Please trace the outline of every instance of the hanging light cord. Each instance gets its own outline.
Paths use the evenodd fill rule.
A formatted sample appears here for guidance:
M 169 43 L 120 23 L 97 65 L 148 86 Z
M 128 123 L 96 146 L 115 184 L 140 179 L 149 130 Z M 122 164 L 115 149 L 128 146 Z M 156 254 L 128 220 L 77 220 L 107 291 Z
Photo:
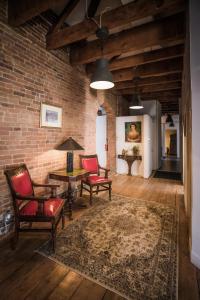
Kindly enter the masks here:
M 91 17 L 88 16 L 88 1 L 86 0 L 86 4 L 85 8 L 86 12 L 85 16 L 86 14 L 86 19 L 91 20 L 96 24 L 98 28 L 102 28 L 102 15 L 109 10 L 110 10 L 110 7 L 106 7 L 100 14 L 99 19 L 99 23 L 97 22 L 95 18 Z

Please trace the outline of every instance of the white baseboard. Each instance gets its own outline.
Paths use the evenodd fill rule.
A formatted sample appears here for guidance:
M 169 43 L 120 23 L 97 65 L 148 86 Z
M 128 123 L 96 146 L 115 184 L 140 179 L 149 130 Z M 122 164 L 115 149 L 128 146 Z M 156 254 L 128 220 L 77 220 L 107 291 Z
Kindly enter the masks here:
M 200 256 L 196 253 L 193 251 L 191 251 L 191 261 L 196 267 L 200 269 Z

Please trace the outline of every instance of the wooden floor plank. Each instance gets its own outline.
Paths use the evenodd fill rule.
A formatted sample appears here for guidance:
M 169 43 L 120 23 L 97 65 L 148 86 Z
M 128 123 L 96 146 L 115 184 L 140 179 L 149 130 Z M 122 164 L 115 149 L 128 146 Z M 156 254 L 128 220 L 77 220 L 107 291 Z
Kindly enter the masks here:
M 56 288 L 52 292 L 47 299 L 50 300 L 69 300 L 76 291 L 83 280 L 83 277 L 78 274 L 74 272 L 70 271 L 64 278 Z
M 56 267 L 51 269 L 53 270 L 49 272 L 42 281 L 41 281 L 35 286 L 34 290 L 31 291 L 25 299 L 28 300 L 35 299 L 39 300 L 46 299 L 64 278 L 69 271 L 66 267 L 60 265 L 56 265 Z
M 81 283 L 79 287 L 74 294 L 70 299 L 71 300 L 102 300 L 103 296 L 104 297 L 106 290 L 106 289 L 99 285 L 95 283 L 90 281 L 91 280 L 84 279 Z
M 6 280 L 0 285 L 0 290 L 2 291 L 1 295 L 2 299 L 16 300 L 17 299 L 25 299 L 28 294 L 42 281 L 43 283 L 45 278 L 49 272 L 56 268 L 56 264 L 43 257 L 36 253 L 30 260 L 19 269 L 15 272 Z
M 102 300 L 124 300 L 126 299 L 118 295 L 113 292 L 107 290 Z
M 21 233 L 18 247 L 15 251 L 11 251 L 8 243 L 0 247 L 1 254 L 0 259 L 0 300 L 7 300 L 25 299 L 34 300 L 108 300 L 122 300 L 124 297 L 117 295 L 71 271 L 38 254 L 33 252 L 42 243 L 50 237 L 47 235 L 31 235 L 25 236 Z M 113 193 L 129 196 L 135 199 L 142 199 L 148 201 L 155 201 L 166 205 L 170 205 L 180 210 L 179 233 L 179 300 L 199 300 L 197 280 L 197 270 L 190 262 L 188 244 L 187 219 L 184 212 L 183 191 L 183 187 L 179 182 L 165 179 L 156 178 L 144 179 L 139 177 L 120 175 L 115 175 L 113 178 Z M 74 219 L 79 218 L 86 210 L 74 211 Z M 66 224 L 71 223 L 66 217 Z M 105 194 L 98 194 L 100 196 Z

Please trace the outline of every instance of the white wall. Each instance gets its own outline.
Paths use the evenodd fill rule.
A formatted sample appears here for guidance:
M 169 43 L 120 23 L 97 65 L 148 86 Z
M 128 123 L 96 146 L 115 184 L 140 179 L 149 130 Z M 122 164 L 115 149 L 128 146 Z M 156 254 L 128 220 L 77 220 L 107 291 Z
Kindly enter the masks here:
M 154 170 L 158 169 L 161 165 L 161 155 L 162 157 L 161 148 L 161 107 L 160 103 L 156 100 L 153 100 L 149 101 L 143 101 L 143 103 L 144 109 L 140 110 L 131 110 L 130 114 L 136 116 L 141 115 L 148 114 L 152 119 L 153 134 L 152 139 L 153 139 L 152 154 L 153 159 L 152 164 L 153 171 Z
M 192 108 L 192 244 L 191 259 L 194 264 L 200 268 L 200 37 L 199 33 L 200 23 L 200 0 L 191 0 L 190 3 L 190 53 L 191 75 L 191 86 Z
M 150 116 L 146 115 L 142 116 L 138 116 L 116 117 L 116 151 L 117 155 L 122 153 L 122 149 L 130 150 L 128 154 L 132 155 L 132 149 L 134 145 L 139 146 L 140 150 L 140 154 L 142 157 L 142 161 L 137 160 L 133 163 L 131 171 L 132 175 L 138 175 L 147 178 L 149 177 L 152 171 L 152 121 Z M 125 122 L 135 122 L 140 120 L 142 124 L 142 142 L 140 143 L 129 142 L 125 142 Z M 116 164 L 117 166 L 117 173 L 122 174 L 128 174 L 128 167 L 126 161 L 117 158 Z
M 106 167 L 107 163 L 107 153 L 105 149 L 105 145 L 107 141 L 107 119 L 106 115 L 102 115 L 104 116 L 97 116 L 96 121 L 96 153 L 97 153 L 100 166 L 105 167 Z
M 144 178 L 149 178 L 152 172 L 153 160 L 153 155 L 152 148 L 153 138 L 152 140 L 153 134 L 152 135 L 153 129 L 153 125 L 151 117 L 148 115 L 144 115 L 143 124 L 144 135 L 143 146 L 143 154 L 144 168 L 144 172 L 143 174 Z

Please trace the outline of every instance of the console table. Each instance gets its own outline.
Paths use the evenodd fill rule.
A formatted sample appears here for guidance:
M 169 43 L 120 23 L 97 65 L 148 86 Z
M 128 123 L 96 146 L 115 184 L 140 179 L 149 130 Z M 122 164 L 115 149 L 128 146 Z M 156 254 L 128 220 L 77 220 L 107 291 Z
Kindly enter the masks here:
M 120 155 L 119 153 L 118 158 L 121 159 L 122 159 L 126 161 L 128 165 L 128 173 L 127 175 L 131 176 L 131 169 L 132 165 L 135 160 L 140 160 L 140 161 L 142 160 L 142 156 L 138 155 Z
M 57 170 L 49 173 L 49 178 L 52 179 L 65 182 L 68 182 L 68 194 L 67 198 L 69 207 L 69 219 L 72 220 L 72 206 L 73 198 L 72 193 L 72 187 L 71 183 L 74 182 L 78 181 L 84 178 L 85 177 L 89 176 L 89 172 L 88 172 L 84 169 L 74 169 L 73 172 L 67 172 L 66 169 L 60 169 L 62 170 Z

